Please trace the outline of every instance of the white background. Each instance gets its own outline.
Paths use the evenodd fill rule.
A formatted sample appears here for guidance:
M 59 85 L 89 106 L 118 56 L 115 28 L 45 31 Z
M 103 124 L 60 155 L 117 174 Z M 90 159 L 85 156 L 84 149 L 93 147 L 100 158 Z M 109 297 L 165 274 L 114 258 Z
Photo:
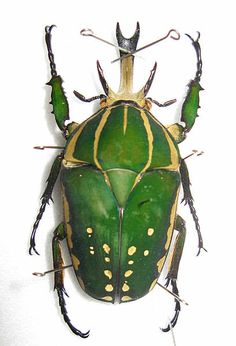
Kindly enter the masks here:
M 63 322 L 57 304 L 57 298 L 53 291 L 53 277 L 37 278 L 32 276 L 32 271 L 43 271 L 51 268 L 51 238 L 53 229 L 60 221 L 60 207 L 58 187 L 54 195 L 55 205 L 47 208 L 37 234 L 37 248 L 42 256 L 28 256 L 28 243 L 32 225 L 39 206 L 39 201 L 55 152 L 33 150 L 34 145 L 55 145 L 64 143 L 49 111 L 50 89 L 44 85 L 50 78 L 44 39 L 44 26 L 55 23 L 57 27 L 53 32 L 53 45 L 58 71 L 65 81 L 64 86 L 70 103 L 71 119 L 80 122 L 96 110 L 99 103 L 83 104 L 73 96 L 73 89 L 77 90 L 89 97 L 102 92 L 96 71 L 96 59 L 100 60 L 109 83 L 116 91 L 119 83 L 119 65 L 109 64 L 118 55 L 115 49 L 93 39 L 80 36 L 80 30 L 87 27 L 103 38 L 115 42 L 115 25 L 118 20 L 125 36 L 132 35 L 138 20 L 142 26 L 139 47 L 166 34 L 170 28 L 176 28 L 181 34 L 181 40 L 175 41 L 169 39 L 137 55 L 135 74 L 137 88 L 143 85 L 155 60 L 158 64 L 158 71 L 149 95 L 161 102 L 177 97 L 178 103 L 165 109 L 159 109 L 153 105 L 153 112 L 165 125 L 178 119 L 186 84 L 195 74 L 196 60 L 191 43 L 184 35 L 185 31 L 196 37 L 196 30 L 201 32 L 203 67 L 201 106 L 196 124 L 181 147 L 183 157 L 195 149 L 204 150 L 205 154 L 188 160 L 196 209 L 200 219 L 205 245 L 209 252 L 196 257 L 197 247 L 196 233 L 187 207 L 181 206 L 180 213 L 187 220 L 188 234 L 179 276 L 180 295 L 189 302 L 189 307 L 184 306 L 175 332 L 176 344 L 180 346 L 235 345 L 235 213 L 235 94 L 236 38 L 234 1 L 219 1 L 133 1 L 54 1 L 12 1 L 1 4 L 0 24 L 1 40 L 0 69 L 1 151 L 1 180 L 0 303 L 0 346 L 91 345 L 151 345 L 169 346 L 173 345 L 171 334 L 163 334 L 159 328 L 165 326 L 172 314 L 173 307 L 172 298 L 157 287 L 147 296 L 137 302 L 118 305 L 101 303 L 87 297 L 78 286 L 71 270 L 67 271 L 65 284 L 70 297 L 66 303 L 73 323 L 83 331 L 92 330 L 89 339 L 83 340 L 72 334 Z

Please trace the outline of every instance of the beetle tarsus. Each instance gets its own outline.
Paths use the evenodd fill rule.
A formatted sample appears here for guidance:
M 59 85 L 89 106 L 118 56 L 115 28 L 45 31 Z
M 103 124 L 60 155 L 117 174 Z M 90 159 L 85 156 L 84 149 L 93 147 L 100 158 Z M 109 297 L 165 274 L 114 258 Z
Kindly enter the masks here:
M 166 328 L 162 328 L 160 329 L 164 332 L 167 332 L 171 330 L 176 324 L 177 323 L 180 311 L 181 310 L 180 303 L 176 298 L 175 300 L 175 313 L 173 317 L 170 322 Z M 177 295 L 179 295 L 179 292 L 177 286 L 176 279 L 173 279 L 167 278 L 166 285 L 165 284 L 166 288 L 171 282 L 172 288 L 172 292 Z
M 66 309 L 66 305 L 65 301 L 64 296 L 63 294 L 65 293 L 63 289 L 57 289 L 58 297 L 59 299 L 59 303 L 64 320 L 69 327 L 73 333 L 83 338 L 87 338 L 89 335 L 89 331 L 85 333 L 82 332 L 73 326 L 68 316 L 67 310 Z
M 200 32 L 197 32 L 198 35 L 196 40 L 195 40 L 188 34 L 185 35 L 192 41 L 192 43 L 194 48 L 196 52 L 197 58 L 197 70 L 195 78 L 195 81 L 200 81 L 200 80 L 202 73 L 202 63 L 201 52 L 201 48 L 199 42 L 200 36 Z

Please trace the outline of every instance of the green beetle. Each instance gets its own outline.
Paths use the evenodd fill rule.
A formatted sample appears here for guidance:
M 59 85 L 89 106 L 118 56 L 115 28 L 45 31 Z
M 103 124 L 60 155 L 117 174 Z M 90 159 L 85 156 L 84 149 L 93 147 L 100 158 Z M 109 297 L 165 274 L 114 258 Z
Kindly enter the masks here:
M 175 124 L 165 128 L 150 112 L 151 104 L 155 103 L 162 107 L 174 103 L 175 99 L 162 104 L 146 96 L 152 83 L 156 69 L 156 63 L 145 86 L 137 93 L 132 91 L 134 55 L 124 53 L 123 48 L 134 54 L 138 42 L 140 29 L 138 23 L 133 37 L 128 39 L 123 36 L 118 23 L 116 31 L 118 44 L 120 48 L 121 73 L 120 88 L 117 93 L 113 92 L 106 82 L 99 61 L 97 65 L 99 77 L 105 93 L 88 99 L 76 91 L 74 93 L 81 100 L 87 102 L 99 99 L 101 108 L 93 115 L 79 125 L 75 123 L 65 124 L 69 117 L 69 107 L 62 85 L 62 79 L 57 73 L 51 45 L 51 31 L 54 26 L 46 27 L 46 41 L 52 78 L 48 84 L 52 87 L 52 104 L 56 122 L 66 139 L 66 144 L 62 153 L 57 156 L 53 164 L 42 199 L 41 207 L 34 224 L 30 242 L 30 253 L 36 252 L 35 236 L 38 225 L 46 206 L 51 198 L 54 185 L 60 172 L 64 211 L 64 219 L 55 230 L 52 242 L 54 269 L 60 269 L 55 272 L 55 288 L 58 294 L 61 311 L 65 321 L 74 333 L 85 338 L 89 333 L 83 333 L 72 325 L 66 310 L 64 297 L 66 293 L 63 281 L 63 260 L 59 243 L 66 238 L 76 276 L 83 290 L 94 298 L 107 302 L 127 302 L 141 298 L 151 290 L 157 282 L 168 254 L 174 229 L 179 232 L 175 240 L 172 255 L 170 260 L 166 286 L 171 285 L 173 293 L 178 295 L 176 280 L 185 239 L 185 222 L 176 212 L 181 184 L 184 192 L 183 201 L 188 204 L 196 226 L 199 242 L 199 251 L 204 248 L 198 220 L 193 204 L 187 167 L 179 152 L 178 143 L 183 141 L 195 122 L 199 105 L 200 79 L 202 72 L 202 65 L 199 35 L 196 41 L 190 37 L 197 56 L 197 71 L 194 79 L 189 83 L 186 97 L 182 107 L 181 122 L 185 125 Z M 172 321 L 163 331 L 167 331 L 176 324 L 180 309 L 180 302 L 175 297 L 175 312 Z

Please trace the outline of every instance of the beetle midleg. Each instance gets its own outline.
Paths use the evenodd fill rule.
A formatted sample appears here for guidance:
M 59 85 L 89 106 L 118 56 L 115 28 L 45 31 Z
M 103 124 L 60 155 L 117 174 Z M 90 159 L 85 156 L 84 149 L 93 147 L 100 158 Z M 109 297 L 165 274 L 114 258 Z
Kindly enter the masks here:
M 59 304 L 61 309 L 61 313 L 63 316 L 64 320 L 67 324 L 73 333 L 80 336 L 80 337 L 85 338 L 89 336 L 89 332 L 83 333 L 72 325 L 67 313 L 65 300 L 64 298 L 64 294 L 68 296 L 65 290 L 64 285 L 64 272 L 65 271 L 61 270 L 54 273 L 54 289 L 58 291 L 57 292 L 59 300 Z M 61 246 L 61 242 L 65 239 L 66 235 L 64 223 L 62 223 L 58 225 L 58 226 L 55 230 L 52 242 L 53 262 L 53 268 L 56 269 L 62 269 L 64 265 L 64 262 L 62 256 Z
M 175 223 L 175 229 L 179 232 L 175 240 L 173 251 L 171 255 L 166 285 L 167 286 L 168 286 L 170 282 L 172 287 L 172 292 L 176 294 L 176 295 L 180 295 L 177 286 L 177 279 L 180 261 L 182 256 L 185 240 L 186 232 L 185 221 L 178 215 L 177 215 Z M 177 322 L 180 310 L 181 310 L 180 303 L 176 298 L 175 300 L 175 312 L 174 316 L 170 322 L 170 323 L 166 328 L 162 329 L 164 332 L 168 332 L 171 328 L 175 326 Z
M 41 219 L 45 210 L 47 204 L 49 204 L 49 201 L 52 200 L 52 192 L 61 168 L 61 164 L 63 157 L 63 153 L 60 153 L 55 159 L 51 168 L 49 176 L 47 180 L 47 184 L 46 189 L 45 189 L 41 198 L 41 204 L 40 209 L 36 218 L 36 220 L 33 226 L 33 229 L 31 234 L 30 243 L 29 253 L 32 254 L 32 250 L 37 254 L 39 254 L 36 249 L 35 237 L 38 226 Z
M 197 255 L 199 255 L 201 249 L 207 250 L 203 247 L 203 240 L 200 228 L 200 226 L 197 214 L 193 202 L 193 197 L 191 193 L 190 187 L 191 183 L 190 182 L 188 169 L 185 160 L 181 159 L 180 169 L 181 181 L 182 183 L 184 195 L 182 201 L 186 202 L 184 203 L 189 205 L 190 211 L 192 215 L 194 221 L 198 236 L 198 246 L 199 250 Z

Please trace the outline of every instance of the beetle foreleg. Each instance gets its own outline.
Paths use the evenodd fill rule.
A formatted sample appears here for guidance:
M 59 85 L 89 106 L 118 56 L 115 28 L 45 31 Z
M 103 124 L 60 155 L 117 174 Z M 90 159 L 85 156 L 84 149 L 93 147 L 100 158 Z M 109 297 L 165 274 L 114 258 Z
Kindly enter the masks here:
M 53 163 L 49 176 L 47 180 L 47 185 L 45 190 L 41 198 L 41 204 L 39 212 L 36 218 L 36 220 L 33 226 L 33 229 L 31 234 L 30 243 L 29 253 L 32 254 L 32 250 L 37 254 L 39 254 L 36 249 L 35 237 L 38 226 L 41 219 L 45 210 L 47 204 L 49 204 L 49 201 L 52 200 L 52 192 L 58 176 L 60 171 L 62 159 L 63 159 L 63 152 L 56 157 L 56 158 Z
M 196 53 L 197 59 L 197 69 L 195 77 L 188 85 L 188 89 L 186 97 L 182 107 L 181 117 L 181 121 L 185 123 L 185 131 L 186 133 L 190 131 L 193 126 L 198 115 L 197 113 L 199 106 L 200 108 L 199 101 L 199 92 L 204 89 L 200 86 L 200 81 L 202 73 L 202 65 L 201 52 L 201 48 L 199 43 L 200 33 L 198 33 L 198 37 L 195 41 L 190 35 L 187 35 L 191 40 Z
M 183 188 L 184 196 L 181 202 L 185 202 L 185 205 L 188 204 L 194 221 L 198 236 L 198 246 L 199 250 L 197 254 L 198 256 L 202 248 L 206 251 L 207 251 L 203 246 L 203 240 L 200 228 L 199 220 L 193 202 L 193 197 L 191 193 L 190 187 L 191 183 L 189 177 L 188 169 L 184 159 L 181 160 L 180 168 L 181 180 Z
M 177 279 L 180 261 L 182 256 L 185 240 L 186 232 L 185 221 L 178 214 L 175 223 L 175 229 L 179 232 L 175 240 L 175 242 L 173 252 L 171 256 L 168 274 L 167 273 L 167 278 L 166 287 L 171 283 L 172 288 L 172 292 L 178 296 L 179 296 L 179 292 L 177 286 Z M 162 331 L 167 332 L 173 327 L 176 325 L 180 311 L 181 309 L 179 300 L 175 299 L 175 312 L 174 316 L 170 322 L 170 323 L 166 328 L 162 329 Z
M 54 288 L 57 292 L 62 316 L 63 316 L 64 320 L 74 334 L 78 335 L 83 338 L 89 337 L 89 332 L 83 333 L 79 330 L 73 326 L 69 318 L 66 308 L 66 304 L 65 300 L 64 295 L 68 296 L 65 290 L 64 285 L 64 270 L 60 270 L 55 272 L 54 277 Z M 61 242 L 66 238 L 65 228 L 63 223 L 61 223 L 54 232 L 52 243 L 53 261 L 53 265 L 54 269 L 62 269 L 64 266 L 64 262 L 62 256 L 61 246 Z
M 47 47 L 50 66 L 51 72 L 51 80 L 46 84 L 52 86 L 51 99 L 51 103 L 53 107 L 52 113 L 54 114 L 56 122 L 58 126 L 66 137 L 66 128 L 65 121 L 69 119 L 69 107 L 68 103 L 62 84 L 63 82 L 61 76 L 57 74 L 56 66 L 52 49 L 51 44 L 51 32 L 54 25 L 45 27 L 45 39 Z

